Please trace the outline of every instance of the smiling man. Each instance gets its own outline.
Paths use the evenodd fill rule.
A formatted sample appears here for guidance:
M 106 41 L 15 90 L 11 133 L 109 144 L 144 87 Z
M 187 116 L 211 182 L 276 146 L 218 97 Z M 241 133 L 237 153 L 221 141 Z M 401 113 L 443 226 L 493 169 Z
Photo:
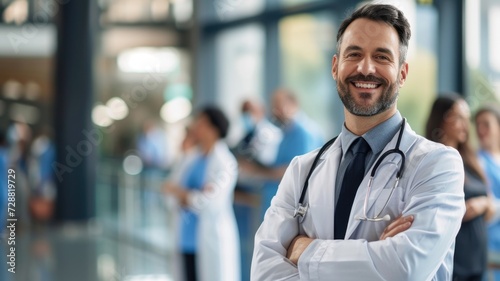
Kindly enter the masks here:
M 262 224 L 256 235 L 251 275 L 252 280 L 419 280 L 451 280 L 455 239 L 465 210 L 463 188 L 464 174 L 462 161 L 456 150 L 430 141 L 413 132 L 397 109 L 398 91 L 404 84 L 408 74 L 406 55 L 411 34 L 408 22 L 401 11 L 391 5 L 369 4 L 359 8 L 341 23 L 337 38 L 337 53 L 332 60 L 332 76 L 336 80 L 338 93 L 344 105 L 345 121 L 341 134 L 321 149 L 295 158 L 289 166 Z

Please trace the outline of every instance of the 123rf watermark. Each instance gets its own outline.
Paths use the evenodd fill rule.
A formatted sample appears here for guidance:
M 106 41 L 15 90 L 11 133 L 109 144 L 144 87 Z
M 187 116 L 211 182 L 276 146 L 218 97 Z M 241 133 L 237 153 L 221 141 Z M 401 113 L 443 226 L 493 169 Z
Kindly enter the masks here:
M 16 241 L 16 224 L 17 220 L 16 215 L 16 173 L 14 169 L 8 169 L 7 174 L 8 194 L 7 221 L 6 225 L 8 232 L 7 238 L 8 250 L 7 259 L 8 271 L 15 274 L 16 266 L 16 247 L 15 249 Z

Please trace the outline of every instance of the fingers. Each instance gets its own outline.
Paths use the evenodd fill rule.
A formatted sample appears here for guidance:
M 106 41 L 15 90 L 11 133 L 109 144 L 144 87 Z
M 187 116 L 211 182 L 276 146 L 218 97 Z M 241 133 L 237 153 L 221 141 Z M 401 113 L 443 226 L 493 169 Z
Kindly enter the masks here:
M 393 237 L 398 234 L 405 231 L 410 228 L 412 224 L 414 219 L 413 215 L 408 215 L 410 216 L 403 217 L 399 217 L 394 221 L 386 227 L 379 240 L 383 240 L 389 237 Z

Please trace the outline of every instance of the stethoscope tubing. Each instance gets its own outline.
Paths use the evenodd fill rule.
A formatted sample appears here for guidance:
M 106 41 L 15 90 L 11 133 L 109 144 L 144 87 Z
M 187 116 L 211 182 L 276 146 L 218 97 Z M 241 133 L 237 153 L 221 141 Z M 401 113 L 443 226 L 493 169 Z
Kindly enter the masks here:
M 371 189 L 371 184 L 378 168 L 386 157 L 394 152 L 401 156 L 401 164 L 396 175 L 396 181 L 395 185 L 392 189 L 388 199 L 385 203 L 379 214 L 378 214 L 373 218 L 366 217 L 366 209 L 368 196 L 365 197 L 364 208 L 365 217 L 358 217 L 358 219 L 365 221 L 377 221 L 388 220 L 387 215 L 383 217 L 379 217 L 380 215 L 387 206 L 397 185 L 404 172 L 406 156 L 400 149 L 400 145 L 406 122 L 405 118 L 402 120 L 395 148 L 389 150 L 382 154 L 376 162 L 371 172 L 367 192 L 368 195 Z M 335 141 L 337 137 L 334 138 L 325 143 L 318 152 L 308 173 L 299 199 L 298 206 L 295 211 L 294 217 L 300 216 L 303 217 L 307 211 L 308 206 L 304 202 L 309 185 L 309 180 L 318 163 L 321 156 Z

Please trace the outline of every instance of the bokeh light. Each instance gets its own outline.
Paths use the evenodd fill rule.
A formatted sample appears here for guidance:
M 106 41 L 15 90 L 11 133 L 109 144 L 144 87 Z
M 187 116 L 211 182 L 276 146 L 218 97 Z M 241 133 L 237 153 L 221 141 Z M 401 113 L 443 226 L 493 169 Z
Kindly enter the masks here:
M 121 120 L 125 118 L 128 115 L 129 111 L 127 104 L 121 98 L 117 97 L 112 97 L 106 104 L 107 109 L 107 113 L 109 117 L 115 120 Z
M 168 123 L 174 123 L 179 121 L 187 117 L 191 114 L 192 110 L 192 105 L 190 101 L 186 98 L 182 97 L 178 97 L 169 101 L 163 105 L 160 111 L 160 114 L 163 120 Z
M 123 168 L 126 173 L 130 175 L 136 175 L 142 172 L 143 166 L 142 160 L 136 155 L 131 154 L 131 155 L 126 156 L 123 162 Z
M 113 120 L 109 117 L 108 112 L 108 108 L 105 106 L 100 104 L 95 106 L 92 112 L 92 121 L 97 125 L 101 127 L 106 127 L 110 126 L 113 122 Z

